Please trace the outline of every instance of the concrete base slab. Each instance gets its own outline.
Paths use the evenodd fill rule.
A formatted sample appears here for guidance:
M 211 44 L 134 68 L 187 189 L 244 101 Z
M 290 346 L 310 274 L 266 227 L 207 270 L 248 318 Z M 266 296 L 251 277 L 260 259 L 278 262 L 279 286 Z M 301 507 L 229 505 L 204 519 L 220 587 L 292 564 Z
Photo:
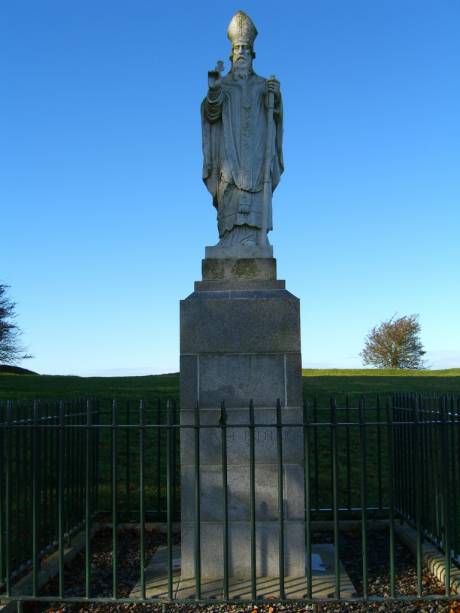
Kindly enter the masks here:
M 425 541 L 422 544 L 422 562 L 440 582 L 446 584 L 446 559 L 445 554 L 429 542 Z M 395 526 L 396 533 L 403 542 L 411 549 L 412 553 L 416 556 L 417 546 L 417 532 L 407 524 Z M 450 588 L 452 593 L 460 594 L 460 570 L 451 562 L 450 575 Z
M 334 557 L 334 548 L 332 544 L 313 544 L 312 549 L 312 592 L 313 598 L 333 598 L 335 594 Z M 167 554 L 167 547 L 159 547 L 145 571 L 146 597 L 163 599 L 168 597 Z M 180 568 L 180 546 L 174 546 L 173 551 L 173 599 L 195 599 L 195 578 L 182 579 Z M 279 584 L 279 577 L 257 576 L 257 599 L 275 599 L 280 597 Z M 246 577 L 229 577 L 229 600 L 251 600 L 251 581 Z M 286 576 L 285 581 L 285 595 L 287 599 L 302 599 L 307 597 L 307 576 L 293 577 Z M 223 579 L 215 579 L 209 580 L 203 579 L 201 585 L 202 599 L 214 599 L 218 600 L 223 598 Z M 340 564 L 340 572 L 341 598 L 352 598 L 355 594 L 355 589 L 342 564 Z M 143 597 L 138 583 L 129 595 L 134 598 Z
M 33 592 L 33 576 L 31 571 L 12 586 L 12 592 L 11 601 L 2 606 L 2 600 L 5 594 L 0 594 L 0 609 L 1 613 L 14 613 L 18 610 L 17 605 L 17 601 L 13 600 L 15 596 L 31 596 Z M 40 589 L 46 584 L 57 576 L 59 572 L 59 552 L 55 551 L 44 559 L 42 560 L 38 575 L 38 588 Z M 84 549 L 86 535 L 84 530 L 71 537 L 71 544 L 64 547 L 64 564 L 68 564 Z M 91 538 L 95 535 L 102 526 L 101 524 L 94 524 L 91 529 Z M 3 587 L 0 583 L 1 589 Z

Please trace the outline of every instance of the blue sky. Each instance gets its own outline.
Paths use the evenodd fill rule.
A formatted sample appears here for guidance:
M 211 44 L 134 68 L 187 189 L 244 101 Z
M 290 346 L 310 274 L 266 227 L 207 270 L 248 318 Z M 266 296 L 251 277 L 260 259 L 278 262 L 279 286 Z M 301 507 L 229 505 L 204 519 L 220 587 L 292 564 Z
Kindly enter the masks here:
M 285 114 L 285 172 L 274 197 L 274 230 L 271 234 L 280 278 L 286 279 L 288 289 L 301 299 L 303 366 L 359 367 L 359 353 L 369 328 L 394 314 L 419 313 L 428 360 L 433 368 L 460 366 L 460 78 L 460 3 L 456 0 L 311 0 L 280 3 L 275 1 L 158 3 L 151 0 L 4 0 L 0 6 L 0 281 L 10 284 L 26 344 L 36 357 L 23 365 L 43 373 L 93 375 L 158 373 L 178 370 L 179 334 L 179 300 L 189 294 L 200 275 L 204 247 L 217 241 L 215 213 L 201 178 L 201 132 L 198 107 L 206 91 L 207 73 L 222 58 L 228 70 L 227 24 L 236 10 L 245 9 L 257 26 L 255 71 L 264 76 L 275 73 L 281 82 Z

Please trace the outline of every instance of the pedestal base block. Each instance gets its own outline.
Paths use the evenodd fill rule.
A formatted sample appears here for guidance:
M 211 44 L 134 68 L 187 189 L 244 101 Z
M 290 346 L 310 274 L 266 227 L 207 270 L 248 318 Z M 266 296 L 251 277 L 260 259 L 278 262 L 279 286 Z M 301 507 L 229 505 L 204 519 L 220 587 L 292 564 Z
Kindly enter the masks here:
M 251 577 L 250 453 L 249 402 L 253 401 L 255 409 L 255 519 L 257 576 L 274 576 L 279 570 L 280 533 L 278 491 L 280 466 L 283 474 L 284 562 L 286 576 L 299 577 L 305 574 L 304 479 L 302 428 L 288 425 L 302 423 L 302 395 L 299 300 L 285 289 L 285 282 L 276 280 L 276 261 L 267 253 L 265 257 L 214 257 L 203 260 L 203 281 L 196 283 L 194 292 L 180 304 L 181 329 L 181 425 L 193 425 L 198 404 L 200 424 L 207 427 L 200 429 L 200 530 L 201 572 L 204 579 L 222 578 L 224 561 L 224 499 L 222 485 L 222 431 L 219 420 L 221 403 L 226 402 L 227 486 L 229 533 L 229 573 L 240 578 Z M 194 576 L 196 550 L 195 480 L 196 466 L 194 428 L 183 428 L 181 432 L 182 578 L 188 579 Z M 276 427 L 276 406 L 278 400 L 281 406 L 283 452 L 280 457 Z

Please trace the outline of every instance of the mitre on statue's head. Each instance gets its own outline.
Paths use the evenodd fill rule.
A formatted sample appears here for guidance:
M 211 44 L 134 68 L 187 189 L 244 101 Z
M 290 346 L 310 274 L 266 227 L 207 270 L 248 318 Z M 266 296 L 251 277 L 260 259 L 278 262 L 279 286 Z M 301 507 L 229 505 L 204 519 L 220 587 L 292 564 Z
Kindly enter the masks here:
M 233 17 L 228 27 L 227 35 L 233 46 L 237 44 L 244 44 L 250 46 L 252 50 L 254 41 L 258 33 L 254 24 L 248 15 L 242 11 L 238 11 Z

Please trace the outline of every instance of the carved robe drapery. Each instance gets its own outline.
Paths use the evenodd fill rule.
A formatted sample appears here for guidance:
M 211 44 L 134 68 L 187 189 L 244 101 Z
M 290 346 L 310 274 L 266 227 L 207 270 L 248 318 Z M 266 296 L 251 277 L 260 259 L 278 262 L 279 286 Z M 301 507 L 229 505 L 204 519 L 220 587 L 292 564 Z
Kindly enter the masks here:
M 262 229 L 264 199 L 263 194 L 267 130 L 266 88 L 265 79 L 252 73 L 245 79 L 238 79 L 231 73 L 222 79 L 220 89 L 210 90 L 201 107 L 204 163 L 203 168 L 203 179 L 213 198 L 213 203 L 217 210 L 219 235 L 221 238 L 238 226 L 248 226 L 255 229 Z M 272 156 L 270 178 L 272 192 L 276 188 L 283 170 L 282 147 L 282 109 L 281 97 L 275 107 L 274 117 L 276 127 L 273 131 Z M 270 201 L 266 214 L 267 230 L 272 230 L 272 214 Z

